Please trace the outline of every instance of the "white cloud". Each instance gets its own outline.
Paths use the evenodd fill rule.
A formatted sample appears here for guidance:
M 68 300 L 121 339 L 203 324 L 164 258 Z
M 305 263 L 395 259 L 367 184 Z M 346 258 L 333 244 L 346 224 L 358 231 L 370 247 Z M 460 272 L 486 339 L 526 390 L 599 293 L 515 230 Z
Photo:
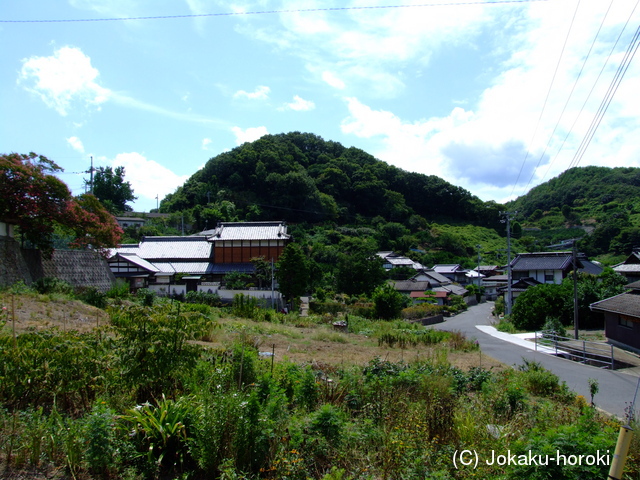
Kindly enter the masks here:
M 312 101 L 305 100 L 299 96 L 295 95 L 292 102 L 286 104 L 282 109 L 288 109 L 296 111 L 307 111 L 311 110 L 315 108 L 315 103 Z
M 71 137 L 66 139 L 68 143 L 72 148 L 80 153 L 85 153 L 85 150 L 82 141 L 77 137 L 73 136 Z
M 576 4 L 571 2 L 550 10 L 548 5 L 533 5 L 510 20 L 511 34 L 502 38 L 503 63 L 492 66 L 490 83 L 476 100 L 465 104 L 465 108 L 453 108 L 448 115 L 409 121 L 390 110 L 372 107 L 353 97 L 346 99 L 350 115 L 342 121 L 342 132 L 376 141 L 377 151 L 370 152 L 379 158 L 405 169 L 439 176 L 487 200 L 505 201 L 510 197 L 523 194 L 537 184 L 559 174 L 569 166 L 609 85 L 621 55 L 612 56 L 608 67 L 583 111 L 583 105 L 626 18 L 620 11 L 630 12 L 630 5 L 612 13 L 594 48 L 571 98 L 569 94 L 606 9 L 605 3 L 580 9 L 562 57 L 561 52 Z M 640 66 L 632 64 L 580 165 L 630 166 L 640 163 L 640 145 L 632 141 L 640 132 L 640 101 L 636 91 L 640 86 Z M 626 42 L 633 34 L 629 30 Z
M 237 126 L 232 128 L 232 132 L 236 135 L 236 145 L 240 145 L 247 142 L 252 142 L 268 134 L 267 128 L 265 126 L 255 127 L 251 127 L 244 130 Z
M 237 91 L 233 96 L 235 98 L 245 98 L 253 100 L 260 100 L 267 99 L 271 89 L 267 86 L 258 86 L 255 91 L 249 92 L 242 90 Z
M 174 192 L 176 188 L 184 184 L 190 175 L 178 175 L 169 169 L 155 161 L 147 159 L 144 155 L 136 152 L 118 154 L 112 162 L 113 167 L 121 166 L 125 168 L 125 180 L 130 182 L 136 196 L 138 197 L 137 204 L 152 205 L 155 209 L 155 201 L 157 195 L 160 200 L 166 195 Z
M 336 75 L 330 71 L 324 71 L 322 74 L 322 80 L 331 86 L 337 89 L 341 90 L 345 88 L 345 83 Z
M 203 150 L 207 150 L 209 145 L 213 142 L 212 141 L 210 138 L 204 138 L 202 141 L 202 148 Z
M 83 53 L 80 49 L 66 46 L 56 50 L 53 56 L 45 57 L 34 56 L 23 60 L 23 64 L 18 81 L 26 89 L 37 95 L 50 107 L 56 109 L 61 115 L 66 116 L 74 103 L 78 102 L 90 106 L 98 106 L 109 99 L 111 92 L 97 83 L 99 72 L 91 64 L 91 59 Z
M 281 50 L 304 59 L 308 69 L 313 72 L 319 72 L 325 82 L 337 89 L 348 85 L 359 89 L 366 88 L 367 95 L 391 98 L 405 88 L 401 71 L 409 64 L 419 68 L 428 65 L 431 58 L 445 45 L 449 47 L 462 44 L 471 45 L 494 19 L 495 10 L 485 5 L 443 6 L 426 6 L 419 0 L 408 3 L 401 8 L 384 8 L 384 2 L 367 2 L 366 8 L 360 1 L 339 4 L 356 8 L 338 14 L 321 10 L 328 3 L 311 0 L 304 2 L 289 0 L 283 4 L 284 13 L 280 14 L 280 24 L 271 24 L 266 27 L 258 24 L 247 25 L 239 31 L 263 42 L 274 44 Z M 294 10 L 305 8 L 313 11 L 292 13 L 289 9 Z M 337 66 L 341 72 L 337 78 L 333 72 Z
M 55 109 L 61 116 L 66 116 L 76 104 L 81 104 L 85 107 L 96 106 L 99 110 L 100 105 L 108 101 L 123 106 L 153 113 L 183 121 L 199 123 L 216 124 L 220 126 L 228 126 L 224 121 L 195 114 L 178 112 L 144 102 L 101 86 L 97 82 L 99 71 L 91 65 L 91 59 L 78 48 L 66 46 L 56 50 L 52 56 L 46 57 L 39 57 L 35 56 L 23 60 L 23 66 L 19 76 L 18 81 L 25 89 L 39 96 L 47 106 Z

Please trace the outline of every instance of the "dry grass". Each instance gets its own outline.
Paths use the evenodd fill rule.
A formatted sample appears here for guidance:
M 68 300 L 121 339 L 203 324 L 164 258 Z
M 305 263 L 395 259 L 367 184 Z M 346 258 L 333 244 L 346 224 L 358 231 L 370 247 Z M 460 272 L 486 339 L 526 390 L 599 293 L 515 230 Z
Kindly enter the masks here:
M 14 295 L 5 294 L 0 297 L 0 305 L 7 308 L 3 317 L 7 322 L 6 328 L 12 328 L 14 316 L 16 333 L 20 333 L 29 330 L 39 330 L 56 326 L 62 330 L 75 330 L 81 332 L 90 331 L 98 325 L 103 325 L 109 321 L 109 317 L 105 311 L 76 300 L 71 300 L 61 297 L 34 294 L 26 295 Z
M 442 346 L 431 347 L 422 345 L 404 349 L 378 345 L 377 339 L 361 335 L 336 331 L 329 325 L 308 323 L 305 327 L 253 321 L 229 317 L 218 319 L 219 327 L 211 331 L 206 341 L 197 343 L 210 347 L 224 347 L 240 339 L 256 345 L 261 352 L 275 352 L 275 361 L 287 360 L 297 363 L 320 363 L 335 366 L 364 365 L 376 357 L 393 362 L 427 360 L 447 361 L 453 365 L 466 370 L 474 366 L 497 369 L 503 369 L 505 365 L 479 352 L 453 352 Z M 85 304 L 79 301 L 43 295 L 25 295 L 16 295 L 13 299 L 17 333 L 34 329 L 39 330 L 56 327 L 62 330 L 90 331 L 98 325 L 102 326 L 110 322 L 106 311 Z M 12 300 L 10 295 L 0 296 L 0 305 L 7 307 L 5 317 L 7 321 L 6 329 L 12 329 Z

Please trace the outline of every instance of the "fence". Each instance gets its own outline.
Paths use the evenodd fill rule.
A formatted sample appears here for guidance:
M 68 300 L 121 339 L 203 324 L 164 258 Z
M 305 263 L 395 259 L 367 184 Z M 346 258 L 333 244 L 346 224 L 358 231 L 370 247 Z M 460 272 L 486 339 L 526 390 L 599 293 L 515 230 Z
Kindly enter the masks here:
M 561 356 L 570 360 L 598 367 L 612 369 L 628 367 L 630 365 L 615 359 L 614 346 L 606 343 L 572 339 L 573 338 L 558 335 L 557 332 L 550 330 L 535 332 L 535 349 L 538 350 L 538 345 L 554 349 L 556 356 Z

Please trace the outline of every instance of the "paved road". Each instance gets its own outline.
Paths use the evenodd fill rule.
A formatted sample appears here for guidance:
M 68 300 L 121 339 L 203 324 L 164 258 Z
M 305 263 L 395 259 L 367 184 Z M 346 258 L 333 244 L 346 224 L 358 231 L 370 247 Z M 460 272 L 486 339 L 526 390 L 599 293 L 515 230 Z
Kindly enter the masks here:
M 536 361 L 565 381 L 571 390 L 590 400 L 588 379 L 592 378 L 598 381 L 599 387 L 599 392 L 595 397 L 595 402 L 598 407 L 621 418 L 626 418 L 626 409 L 630 408 L 634 398 L 639 378 L 632 375 L 585 365 L 551 355 L 534 351 L 533 344 L 531 349 L 502 340 L 479 330 L 475 325 L 490 325 L 492 321 L 491 311 L 494 302 L 487 302 L 476 306 L 434 327 L 443 330 L 458 330 L 478 340 L 482 352 L 508 365 L 519 365 L 523 363 L 522 358 Z M 637 416 L 640 405 L 640 398 L 637 399 L 635 409 Z

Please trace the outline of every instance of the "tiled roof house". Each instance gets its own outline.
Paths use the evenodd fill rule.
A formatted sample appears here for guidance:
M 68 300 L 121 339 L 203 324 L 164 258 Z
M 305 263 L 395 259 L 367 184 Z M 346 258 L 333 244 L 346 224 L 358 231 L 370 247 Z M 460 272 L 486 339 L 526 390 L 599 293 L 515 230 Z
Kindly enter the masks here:
M 590 305 L 591 310 L 604 313 L 605 323 L 605 335 L 609 342 L 640 352 L 640 281 L 637 281 L 625 286 L 629 291 L 594 303 Z
M 187 290 L 194 289 L 189 282 L 196 283 L 201 280 L 218 281 L 225 274 L 231 272 L 253 273 L 255 269 L 250 259 L 262 256 L 268 261 L 272 259 L 277 261 L 284 248 L 291 238 L 287 233 L 286 223 L 278 222 L 226 222 L 220 224 L 214 229 L 191 236 L 169 236 L 145 237 L 137 244 L 121 246 L 113 250 L 109 263 L 112 271 L 116 277 L 131 278 L 133 287 L 141 287 L 150 284 L 168 284 L 178 274 L 187 281 Z

